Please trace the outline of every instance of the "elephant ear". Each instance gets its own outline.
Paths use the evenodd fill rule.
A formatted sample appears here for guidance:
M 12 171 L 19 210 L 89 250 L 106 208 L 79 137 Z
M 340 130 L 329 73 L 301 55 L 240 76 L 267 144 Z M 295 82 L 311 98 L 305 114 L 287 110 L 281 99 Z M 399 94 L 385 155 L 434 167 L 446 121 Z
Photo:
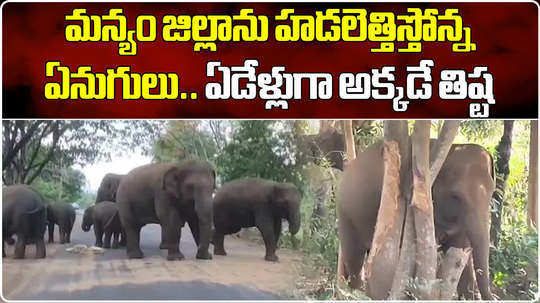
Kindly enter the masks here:
M 287 209 L 288 207 L 287 200 L 285 199 L 287 188 L 281 184 L 277 183 L 273 185 L 273 190 L 270 201 L 271 204 L 279 209 Z
M 162 186 L 162 189 L 167 193 L 173 196 L 178 199 L 180 198 L 180 188 L 182 181 L 182 174 L 180 169 L 176 167 L 172 167 L 167 170 L 163 173 L 161 182 Z

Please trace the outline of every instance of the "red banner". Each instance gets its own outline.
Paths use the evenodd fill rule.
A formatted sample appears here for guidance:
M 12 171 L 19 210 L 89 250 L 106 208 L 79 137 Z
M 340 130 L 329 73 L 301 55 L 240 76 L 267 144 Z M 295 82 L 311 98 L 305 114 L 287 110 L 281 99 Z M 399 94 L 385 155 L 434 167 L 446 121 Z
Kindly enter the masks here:
M 2 97 L 4 118 L 351 118 L 538 118 L 538 6 L 532 2 L 486 3 L 159 3 L 9 3 L 2 6 Z

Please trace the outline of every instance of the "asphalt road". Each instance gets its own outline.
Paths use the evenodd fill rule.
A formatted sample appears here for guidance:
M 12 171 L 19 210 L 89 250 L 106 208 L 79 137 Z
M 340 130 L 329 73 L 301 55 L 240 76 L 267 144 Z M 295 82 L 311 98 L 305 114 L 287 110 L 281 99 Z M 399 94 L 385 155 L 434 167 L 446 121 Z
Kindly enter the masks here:
M 186 258 L 182 261 L 169 261 L 165 259 L 166 251 L 158 248 L 161 234 L 159 225 L 147 225 L 142 229 L 141 248 L 145 255 L 145 259 L 133 260 L 127 259 L 125 249 L 108 249 L 102 254 L 97 255 L 70 253 L 65 249 L 77 244 L 93 245 L 95 239 L 92 231 L 85 233 L 80 228 L 81 219 L 78 215 L 72 235 L 72 244 L 47 244 L 47 259 L 33 259 L 35 251 L 34 245 L 27 246 L 26 260 L 13 260 L 13 246 L 7 246 L 8 258 L 3 258 L 2 267 L 2 297 L 11 300 L 187 300 L 273 300 L 290 298 L 294 287 L 296 269 L 300 258 L 287 250 L 278 250 L 280 262 L 274 263 L 264 261 L 264 246 L 232 236 L 226 237 L 225 243 L 229 256 L 214 256 L 213 260 L 195 260 L 196 247 L 188 228 L 184 228 L 180 247 Z M 58 241 L 58 234 L 54 240 Z

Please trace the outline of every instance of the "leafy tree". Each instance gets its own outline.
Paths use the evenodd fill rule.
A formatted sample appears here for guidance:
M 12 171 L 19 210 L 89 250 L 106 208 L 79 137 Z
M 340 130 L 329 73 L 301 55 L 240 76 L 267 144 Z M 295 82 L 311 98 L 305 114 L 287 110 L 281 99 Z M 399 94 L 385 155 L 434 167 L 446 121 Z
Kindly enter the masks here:
M 31 184 L 48 167 L 68 167 L 74 164 L 80 164 L 91 163 L 99 159 L 109 158 L 112 153 L 120 153 L 129 151 L 137 148 L 147 153 L 151 144 L 160 133 L 162 122 L 146 120 L 134 121 L 112 121 L 102 120 L 96 121 L 74 120 L 3 120 L 3 147 L 2 152 L 3 168 L 2 175 L 4 184 L 26 183 Z
M 205 129 L 203 123 L 198 121 L 171 121 L 166 126 L 166 130 L 164 135 L 155 142 L 153 152 L 155 162 L 175 162 L 186 159 L 202 159 L 210 162 L 215 163 L 217 153 L 220 145 L 224 144 L 224 136 L 222 136 L 221 124 L 209 123 L 209 129 Z
M 86 182 L 86 179 L 84 175 L 81 171 L 69 167 L 60 169 L 44 171 L 41 176 L 34 181 L 33 185 L 45 198 L 49 202 L 53 202 L 71 203 L 75 202 L 81 198 L 83 194 L 83 188 Z
M 231 139 L 217 158 L 219 166 L 219 174 L 224 182 L 230 181 L 235 179 L 249 177 L 258 177 L 281 182 L 285 181 L 293 183 L 300 187 L 302 186 L 300 169 L 302 164 L 296 159 L 295 130 L 294 122 L 286 121 L 273 121 L 247 120 L 245 121 L 239 121 L 234 124 L 233 131 Z

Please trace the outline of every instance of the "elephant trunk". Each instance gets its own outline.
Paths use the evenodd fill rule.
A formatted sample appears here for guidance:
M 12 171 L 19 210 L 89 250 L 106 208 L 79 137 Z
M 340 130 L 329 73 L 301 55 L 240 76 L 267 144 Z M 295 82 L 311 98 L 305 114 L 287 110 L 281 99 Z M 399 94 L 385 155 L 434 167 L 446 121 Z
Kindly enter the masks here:
M 299 231 L 300 227 L 301 218 L 299 209 L 294 209 L 296 210 L 292 210 L 289 214 L 288 220 L 289 226 L 289 232 L 293 235 L 294 235 Z
M 466 218 L 467 234 L 470 240 L 473 251 L 472 257 L 475 269 L 477 283 L 483 300 L 494 300 L 490 289 L 489 266 L 489 247 L 490 243 L 489 222 L 489 210 L 470 209 Z
M 82 222 L 81 227 L 81 228 L 84 232 L 88 232 L 93 224 L 92 215 L 93 217 L 93 206 L 87 208 L 84 213 Z
M 212 236 L 213 216 L 212 192 L 200 192 L 195 195 L 195 202 L 194 200 L 196 214 L 197 214 L 199 226 L 199 242 L 197 256 L 200 258 L 209 258 L 208 247 L 209 249 L 210 240 Z

